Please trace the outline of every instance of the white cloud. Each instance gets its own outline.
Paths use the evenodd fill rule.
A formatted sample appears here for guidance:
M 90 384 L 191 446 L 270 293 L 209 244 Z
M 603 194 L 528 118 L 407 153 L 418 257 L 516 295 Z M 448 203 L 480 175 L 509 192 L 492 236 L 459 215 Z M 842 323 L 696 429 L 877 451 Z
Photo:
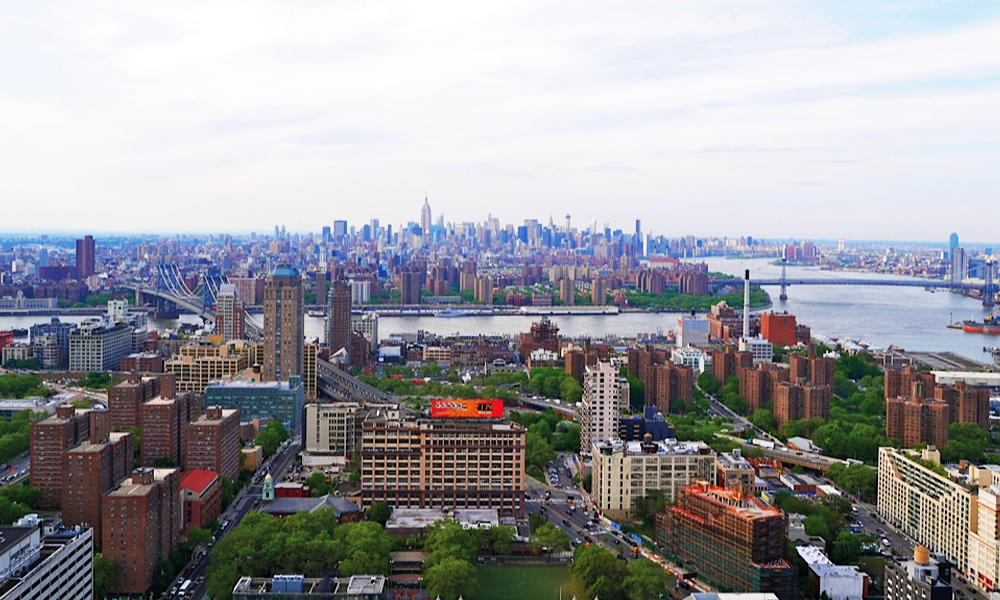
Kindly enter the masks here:
M 500 3 L 310 2 L 296 4 L 203 2 L 17 5 L 0 9 L 0 156 L 6 229 L 73 228 L 122 231 L 136 226 L 132 209 L 156 207 L 143 229 L 268 230 L 275 222 L 306 231 L 339 217 L 359 224 L 374 216 L 393 224 L 417 219 L 424 190 L 449 221 L 482 220 L 488 212 L 508 222 L 569 212 L 621 227 L 637 217 L 656 232 L 938 239 L 940 230 L 960 230 L 966 238 L 992 239 L 985 222 L 938 209 L 943 203 L 981 212 L 989 207 L 997 156 L 1000 18 L 916 33 L 859 38 L 806 3 L 778 2 L 540 2 L 518 1 Z M 922 209 L 905 220 L 889 218 L 903 203 Z M 710 213 L 719 206 L 741 213 L 738 219 Z

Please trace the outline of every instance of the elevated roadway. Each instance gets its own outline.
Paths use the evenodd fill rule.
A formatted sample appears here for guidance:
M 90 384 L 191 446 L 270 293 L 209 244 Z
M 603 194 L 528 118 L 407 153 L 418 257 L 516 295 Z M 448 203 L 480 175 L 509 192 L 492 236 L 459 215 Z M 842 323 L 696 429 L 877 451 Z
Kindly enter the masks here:
M 317 363 L 317 390 L 327 397 L 338 400 L 357 402 L 383 403 L 394 401 L 389 395 L 338 369 L 329 362 L 319 359 Z

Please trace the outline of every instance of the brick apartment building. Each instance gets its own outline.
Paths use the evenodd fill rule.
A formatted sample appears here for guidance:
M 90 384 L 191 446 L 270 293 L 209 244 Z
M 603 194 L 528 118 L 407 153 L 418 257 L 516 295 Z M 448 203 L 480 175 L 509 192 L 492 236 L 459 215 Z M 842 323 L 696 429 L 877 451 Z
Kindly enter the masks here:
M 899 397 L 886 400 L 886 438 L 901 440 L 904 447 L 912 447 L 924 443 L 941 447 L 947 442 L 949 436 L 950 410 L 948 403 L 940 400 L 915 397 L 908 398 Z
M 240 433 L 240 411 L 236 409 L 223 409 L 218 406 L 208 407 L 202 416 L 187 425 L 184 467 L 188 470 L 201 469 L 213 471 L 232 480 L 239 479 Z
M 732 347 L 728 347 L 723 351 L 716 350 L 711 352 L 713 373 L 718 381 L 720 385 L 724 385 L 730 378 L 738 375 L 740 369 L 753 367 L 753 355 L 749 352 L 741 352 Z
M 129 373 L 135 372 L 148 373 L 164 373 L 164 360 L 163 356 L 155 352 L 144 352 L 142 353 L 134 353 L 124 357 L 121 359 L 120 370 Z
M 682 400 L 690 403 L 693 399 L 694 372 L 691 366 L 673 364 L 669 351 L 641 348 L 630 348 L 628 352 L 628 373 L 644 382 L 645 406 L 655 406 L 664 415 L 670 414 L 670 405 L 676 400 Z
M 71 405 L 62 405 L 57 408 L 55 414 L 31 425 L 30 432 L 30 485 L 41 490 L 42 494 L 38 505 L 45 507 L 58 507 L 62 499 L 63 475 L 63 454 L 66 450 L 79 444 L 90 437 L 92 424 L 98 429 L 105 428 L 108 414 L 104 411 L 79 410 Z
M 192 417 L 192 399 L 187 395 L 182 394 L 175 398 L 168 399 L 157 397 L 140 404 L 141 455 L 140 466 L 153 467 L 157 459 L 166 459 L 173 467 L 184 464 L 186 426 Z
M 953 385 L 937 384 L 933 373 L 921 372 L 909 367 L 902 369 L 890 369 L 885 371 L 884 376 L 886 391 L 886 433 L 889 438 L 900 439 L 906 448 L 922 443 L 940 446 L 948 440 L 950 423 L 974 423 L 986 431 L 990 428 L 989 411 L 990 393 L 988 388 L 969 386 L 962 382 Z
M 790 382 L 780 382 L 774 387 L 773 402 L 773 412 L 776 424 L 780 427 L 783 422 L 804 419 L 827 419 L 829 415 L 830 400 L 832 394 L 830 386 L 818 386 L 810 384 L 797 384 Z
M 166 373 L 151 377 L 144 377 L 138 374 L 130 374 L 127 379 L 108 389 L 108 408 L 110 415 L 110 424 L 113 431 L 122 431 L 128 429 L 141 427 L 140 404 L 157 396 L 169 399 L 174 397 L 175 391 L 175 380 L 172 374 Z
M 179 543 L 182 519 L 179 469 L 157 469 L 141 468 L 135 470 L 131 477 L 103 497 L 102 514 L 102 549 L 104 556 L 113 560 L 121 567 L 118 581 L 111 587 L 115 593 L 144 594 L 152 584 L 156 563 L 168 558 Z
M 771 312 L 760 315 L 760 325 L 761 335 L 773 345 L 778 347 L 785 346 L 795 346 L 797 343 L 796 329 L 797 325 L 795 316 L 787 313 L 777 313 Z
M 93 527 L 96 544 L 101 542 L 101 522 L 102 496 L 120 483 L 131 473 L 134 467 L 134 436 L 128 432 L 115 432 L 102 436 L 94 436 L 63 453 L 62 520 L 67 527 L 79 525 Z

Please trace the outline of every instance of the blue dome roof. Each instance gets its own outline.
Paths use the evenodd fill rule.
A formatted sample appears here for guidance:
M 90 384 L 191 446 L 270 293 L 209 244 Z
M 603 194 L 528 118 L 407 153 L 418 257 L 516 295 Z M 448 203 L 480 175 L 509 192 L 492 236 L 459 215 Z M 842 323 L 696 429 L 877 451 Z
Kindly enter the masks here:
M 276 267 L 272 273 L 272 276 L 289 277 L 298 277 L 300 274 L 298 270 L 288 265 L 280 265 Z

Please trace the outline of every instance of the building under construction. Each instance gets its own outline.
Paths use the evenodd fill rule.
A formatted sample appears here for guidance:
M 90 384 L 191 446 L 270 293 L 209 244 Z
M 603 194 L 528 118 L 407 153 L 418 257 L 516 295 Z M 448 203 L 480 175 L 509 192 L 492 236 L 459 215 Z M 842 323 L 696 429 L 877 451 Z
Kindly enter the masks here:
M 785 514 L 759 499 L 749 496 L 738 490 L 693 485 L 685 487 L 680 493 L 675 505 L 656 516 L 655 541 L 665 552 L 699 577 L 709 581 L 722 591 L 745 592 L 772 592 L 782 600 L 794 600 L 796 596 L 796 572 L 784 557 L 787 539 Z

